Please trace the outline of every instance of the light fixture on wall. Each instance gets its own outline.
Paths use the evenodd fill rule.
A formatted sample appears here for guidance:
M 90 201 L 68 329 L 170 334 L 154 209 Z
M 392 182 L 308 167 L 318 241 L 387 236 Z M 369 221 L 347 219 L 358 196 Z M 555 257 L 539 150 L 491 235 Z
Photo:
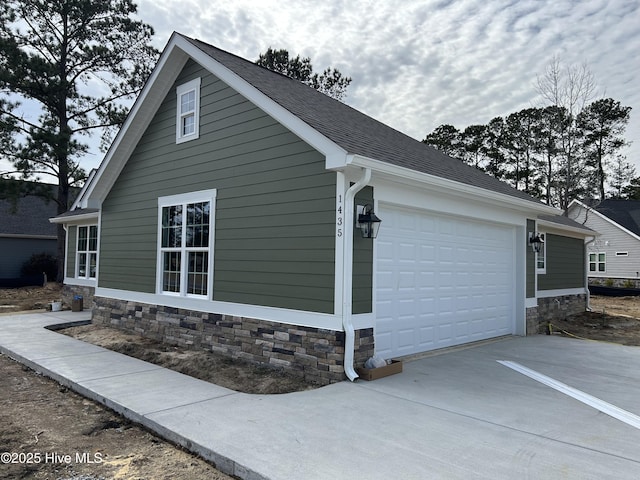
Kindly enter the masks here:
M 356 227 L 360 229 L 363 238 L 376 238 L 377 236 L 381 221 L 375 214 L 373 210 L 373 206 L 370 204 L 362 206 L 358 204 L 357 211 L 358 215 L 357 216 Z
M 529 232 L 529 244 L 536 253 L 540 252 L 544 243 L 544 234 L 539 233 Z

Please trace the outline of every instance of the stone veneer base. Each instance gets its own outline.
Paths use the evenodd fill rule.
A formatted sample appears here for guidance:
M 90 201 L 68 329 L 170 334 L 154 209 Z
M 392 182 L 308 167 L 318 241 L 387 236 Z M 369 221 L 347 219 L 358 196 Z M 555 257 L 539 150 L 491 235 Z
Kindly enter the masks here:
M 529 335 L 546 332 L 547 322 L 553 322 L 554 319 L 559 318 L 563 319 L 570 315 L 578 314 L 585 311 L 587 306 L 587 294 L 581 294 L 579 295 L 568 295 L 555 297 L 541 298 L 537 299 L 538 307 L 526 308 L 526 334 Z
M 95 287 L 72 285 L 68 285 L 63 285 L 62 295 L 63 305 L 67 307 L 71 308 L 72 304 L 73 298 L 78 295 L 83 297 L 83 304 L 84 310 L 91 310 L 93 302 L 95 291 Z
M 345 337 L 344 332 L 290 325 L 248 318 L 178 309 L 170 307 L 98 297 L 94 297 L 92 320 L 94 324 L 109 326 L 171 344 L 193 349 L 203 349 L 254 363 L 284 370 L 310 382 L 323 385 L 345 380 L 344 365 Z M 356 330 L 355 347 L 355 365 L 360 366 L 374 354 L 373 328 Z

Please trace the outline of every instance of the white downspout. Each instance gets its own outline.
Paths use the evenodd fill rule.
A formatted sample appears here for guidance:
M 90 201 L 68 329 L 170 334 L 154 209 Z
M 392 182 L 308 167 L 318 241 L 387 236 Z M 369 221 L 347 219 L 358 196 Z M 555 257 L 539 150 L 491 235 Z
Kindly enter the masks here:
M 596 236 L 593 236 L 591 240 L 585 242 L 584 246 L 585 250 L 586 259 L 584 269 L 585 267 L 585 280 L 586 302 L 586 310 L 591 311 L 590 301 L 589 280 L 589 266 L 587 246 L 596 240 Z
M 345 336 L 345 344 L 344 365 L 345 373 L 351 382 L 359 377 L 354 368 L 355 330 L 352 322 L 353 280 L 353 257 L 354 221 L 354 203 L 355 195 L 367 185 L 371 178 L 371 169 L 365 168 L 362 178 L 348 189 L 345 195 L 345 239 L 343 251 L 343 297 L 342 320 Z

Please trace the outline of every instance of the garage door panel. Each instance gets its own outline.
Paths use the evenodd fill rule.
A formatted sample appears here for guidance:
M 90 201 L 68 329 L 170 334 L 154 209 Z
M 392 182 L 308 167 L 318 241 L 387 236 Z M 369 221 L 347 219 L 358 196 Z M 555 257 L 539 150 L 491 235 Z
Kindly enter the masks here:
M 513 333 L 513 229 L 469 220 L 430 215 L 420 211 L 380 205 L 380 216 L 383 220 L 377 243 L 377 255 L 376 352 L 387 358 Z

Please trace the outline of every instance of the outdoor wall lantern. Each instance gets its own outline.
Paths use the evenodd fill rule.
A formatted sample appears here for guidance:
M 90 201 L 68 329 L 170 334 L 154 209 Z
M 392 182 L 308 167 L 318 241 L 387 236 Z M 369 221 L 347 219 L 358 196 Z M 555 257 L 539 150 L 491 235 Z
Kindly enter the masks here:
M 534 252 L 539 253 L 541 250 L 542 246 L 544 243 L 544 234 L 529 232 L 529 243 L 534 251 Z
M 380 227 L 381 221 L 375 214 L 371 203 L 363 206 L 359 205 L 357 209 L 358 213 L 356 224 L 356 227 L 360 229 L 363 238 L 376 238 Z

